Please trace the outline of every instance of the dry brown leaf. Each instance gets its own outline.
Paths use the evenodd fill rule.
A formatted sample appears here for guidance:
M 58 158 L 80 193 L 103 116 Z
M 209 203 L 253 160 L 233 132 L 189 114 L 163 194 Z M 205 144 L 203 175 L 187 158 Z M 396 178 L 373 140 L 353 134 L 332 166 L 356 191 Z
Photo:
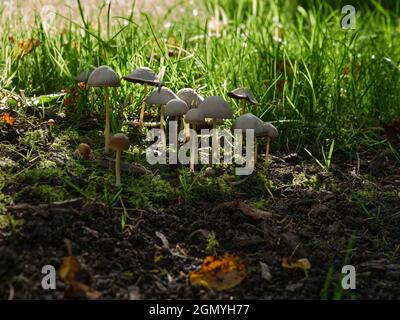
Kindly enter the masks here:
M 18 45 L 18 47 L 14 48 L 14 53 L 16 59 L 21 58 L 26 55 L 30 53 L 42 43 L 39 40 L 35 39 L 28 39 L 21 41 Z
M 192 285 L 198 285 L 207 287 L 217 291 L 228 290 L 240 284 L 246 276 L 246 268 L 244 263 L 238 255 L 225 254 L 224 258 L 217 258 L 212 256 L 208 256 L 204 259 L 200 271 L 189 272 L 189 278 Z
M 271 220 L 270 219 L 272 218 L 272 213 L 255 208 L 252 207 L 245 203 L 241 201 L 233 201 L 229 202 L 226 202 L 220 205 L 224 207 L 234 208 L 238 208 L 242 213 L 255 219 Z
M 76 280 L 76 277 L 80 270 L 80 265 L 76 257 L 72 253 L 72 249 L 70 240 L 65 240 L 68 252 L 68 256 L 63 258 L 63 261 L 59 269 L 59 276 L 62 281 L 68 285 L 68 288 L 65 294 L 65 298 L 76 298 L 92 300 L 96 300 L 100 298 L 101 294 L 97 291 L 83 283 Z
M 6 125 L 11 127 L 12 126 L 15 124 L 15 118 L 13 118 L 9 113 L 5 113 L 1 116 L 0 120 L 1 118 L 2 120 Z
M 301 269 L 305 271 L 307 271 L 311 268 L 311 264 L 309 260 L 307 258 L 297 259 L 291 259 L 287 257 L 284 257 L 282 260 L 282 267 L 288 269 Z

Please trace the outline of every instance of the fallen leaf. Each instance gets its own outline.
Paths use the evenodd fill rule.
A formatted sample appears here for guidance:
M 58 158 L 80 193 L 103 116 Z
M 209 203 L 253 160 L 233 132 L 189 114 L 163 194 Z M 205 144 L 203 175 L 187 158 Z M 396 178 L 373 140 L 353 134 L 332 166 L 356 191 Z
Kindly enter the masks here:
M 288 269 L 301 269 L 305 271 L 305 272 L 309 270 L 311 268 L 311 264 L 309 260 L 307 258 L 297 259 L 291 259 L 287 257 L 284 257 L 282 260 L 282 267 Z
M 21 58 L 26 55 L 30 53 L 42 43 L 39 40 L 35 39 L 28 39 L 21 41 L 18 45 L 18 47 L 14 48 L 14 53 L 16 59 Z
M 63 258 L 63 261 L 59 269 L 59 276 L 62 281 L 68 285 L 68 288 L 65 293 L 65 298 L 76 298 L 92 300 L 96 300 L 100 298 L 101 293 L 92 288 L 87 285 L 76 280 L 76 277 L 80 270 L 80 265 L 76 257 L 73 256 L 71 244 L 70 240 L 65 240 L 68 252 L 68 256 Z
M 230 289 L 240 284 L 246 276 L 246 268 L 244 263 L 238 255 L 226 254 L 223 258 L 219 258 L 211 256 L 208 256 L 204 259 L 200 271 L 189 272 L 189 278 L 192 285 L 196 285 L 205 286 L 214 290 L 219 291 Z
M 14 118 L 8 113 L 4 113 L 1 117 L 1 118 L 5 124 L 11 127 L 12 126 L 13 126 L 15 122 L 15 118 Z
M 220 207 L 237 208 L 244 214 L 253 218 L 256 219 L 270 220 L 272 217 L 272 213 L 255 208 L 252 207 L 245 203 L 241 201 L 232 201 L 230 202 L 226 202 L 221 204 Z

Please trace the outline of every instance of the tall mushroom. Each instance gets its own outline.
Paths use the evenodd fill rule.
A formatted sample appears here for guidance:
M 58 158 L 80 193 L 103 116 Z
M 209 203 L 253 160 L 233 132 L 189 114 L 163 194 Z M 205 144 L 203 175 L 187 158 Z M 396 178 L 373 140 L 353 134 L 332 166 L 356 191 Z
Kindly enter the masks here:
M 105 137 L 105 152 L 109 152 L 109 143 L 111 132 L 110 115 L 111 111 L 110 106 L 109 87 L 116 87 L 120 86 L 120 79 L 117 73 L 109 67 L 104 65 L 99 67 L 92 72 L 88 79 L 87 84 L 92 87 L 100 87 L 104 88 L 104 96 L 106 111 Z
M 121 178 L 120 169 L 121 155 L 122 151 L 125 151 L 129 149 L 130 143 L 128 138 L 125 134 L 121 133 L 117 133 L 110 138 L 110 144 L 109 146 L 111 150 L 116 151 L 115 169 L 116 181 L 116 186 L 121 186 Z
M 228 96 L 234 99 L 241 100 L 242 100 L 242 115 L 247 113 L 246 112 L 247 102 L 248 102 L 253 105 L 258 103 L 250 89 L 242 88 L 238 88 L 228 93 Z
M 233 117 L 232 110 L 229 105 L 225 100 L 220 97 L 215 96 L 211 96 L 203 101 L 199 106 L 198 109 L 202 111 L 206 118 L 211 118 L 214 131 L 213 132 L 213 141 L 218 141 L 218 134 L 216 130 L 217 123 L 217 119 L 229 119 Z M 213 150 L 213 159 L 217 158 L 217 154 L 218 150 Z
M 190 127 L 190 123 L 193 127 L 193 129 L 196 133 L 196 139 L 197 137 L 197 125 L 200 125 L 205 123 L 205 116 L 203 112 L 199 109 L 190 109 L 186 114 L 185 118 L 185 122 L 189 124 L 189 129 Z M 190 166 L 190 170 L 194 172 L 194 168 L 195 154 L 194 155 L 195 149 L 194 141 L 192 138 L 191 143 L 191 149 Z
M 235 120 L 232 126 L 232 129 L 240 129 L 244 131 L 248 129 L 250 129 L 254 130 L 255 144 L 254 148 L 255 146 L 254 154 L 255 164 L 257 161 L 257 136 L 258 136 L 264 133 L 265 129 L 264 122 L 260 119 L 254 115 L 250 113 L 246 113 Z
M 185 88 L 183 89 L 182 89 L 177 92 L 177 96 L 182 100 L 186 102 L 190 109 L 198 107 L 200 103 L 204 101 L 204 98 L 194 90 L 190 88 Z
M 261 137 L 266 137 L 267 139 L 266 149 L 265 156 L 265 162 L 268 162 L 269 160 L 270 140 L 273 139 L 277 138 L 279 135 L 279 133 L 276 127 L 270 123 L 264 123 L 262 132 L 258 135 Z
M 166 87 L 161 87 L 161 90 L 157 89 L 153 90 L 151 94 L 147 97 L 146 102 L 151 105 L 159 105 L 160 107 L 160 129 L 163 130 L 164 128 L 164 118 L 165 106 L 169 101 L 174 99 L 178 99 L 178 98 L 172 90 Z
M 157 76 L 154 71 L 149 68 L 145 67 L 143 67 L 135 70 L 127 75 L 123 77 L 123 79 L 129 82 L 142 84 L 144 87 L 144 93 L 141 108 L 139 120 L 139 125 L 143 127 L 144 116 L 145 112 L 146 100 L 147 95 L 148 85 L 154 86 L 158 85 L 159 81 Z

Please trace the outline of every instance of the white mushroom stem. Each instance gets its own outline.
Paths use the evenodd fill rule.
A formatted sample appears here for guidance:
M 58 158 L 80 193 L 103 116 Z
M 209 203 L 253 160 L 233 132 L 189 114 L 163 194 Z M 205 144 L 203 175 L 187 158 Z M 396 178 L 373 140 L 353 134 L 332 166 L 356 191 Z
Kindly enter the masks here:
M 121 151 L 116 151 L 115 171 L 116 179 L 116 185 L 117 187 L 121 186 L 120 166 L 121 158 Z
M 265 157 L 265 161 L 267 162 L 269 161 L 269 157 L 270 143 L 270 139 L 268 136 L 267 141 L 266 150 Z
M 191 146 L 190 157 L 191 155 L 190 162 L 190 169 L 193 173 L 195 171 L 194 167 L 195 163 L 195 138 L 194 140 L 191 134 Z M 196 126 L 197 125 L 193 124 L 193 129 L 196 133 L 195 137 L 196 137 L 197 140 L 197 135 Z
M 104 131 L 105 137 L 105 151 L 106 153 L 109 152 L 109 143 L 111 131 L 110 126 L 110 107 L 109 92 L 109 88 L 107 87 L 104 88 L 105 92 L 105 101 L 106 113 L 105 133 Z
M 142 104 L 140 113 L 139 124 L 141 126 L 143 126 L 145 110 L 146 103 L 147 89 L 147 85 L 145 82 L 144 87 L 144 92 Z
M 246 103 L 247 103 L 246 99 L 243 99 L 242 106 L 242 115 L 246 113 Z

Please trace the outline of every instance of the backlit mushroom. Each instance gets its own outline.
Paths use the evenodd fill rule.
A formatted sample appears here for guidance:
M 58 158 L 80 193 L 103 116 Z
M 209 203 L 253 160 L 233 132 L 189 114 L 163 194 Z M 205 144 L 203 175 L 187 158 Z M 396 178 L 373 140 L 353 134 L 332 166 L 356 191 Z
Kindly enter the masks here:
M 242 114 L 246 114 L 246 110 L 247 102 L 248 102 L 253 105 L 258 103 L 250 89 L 242 88 L 238 88 L 228 93 L 228 96 L 234 99 L 241 100 L 242 100 Z
M 274 139 L 278 137 L 279 135 L 279 133 L 276 127 L 270 123 L 264 123 L 263 131 L 258 135 L 261 137 L 266 137 L 267 139 L 266 149 L 265 156 L 265 160 L 267 163 L 269 159 L 270 141 L 272 139 Z
M 199 94 L 197 92 L 190 88 L 186 88 L 182 89 L 177 92 L 177 96 L 182 100 L 186 102 L 190 109 L 198 107 L 200 103 L 204 101 L 204 98 Z
M 188 112 L 189 108 L 186 102 L 180 99 L 172 99 L 166 104 L 165 109 L 165 116 L 170 116 L 168 117 L 174 116 L 177 123 L 178 132 L 179 130 L 180 118 Z
M 92 87 L 100 87 L 104 88 L 104 96 L 106 111 L 105 137 L 105 152 L 109 152 L 109 143 L 111 132 L 110 125 L 111 127 L 110 120 L 110 112 L 111 114 L 110 106 L 109 87 L 116 87 L 120 86 L 120 79 L 118 75 L 111 68 L 107 66 L 100 66 L 92 72 L 88 79 L 88 85 Z
M 124 77 L 122 78 L 125 80 L 129 82 L 142 84 L 144 87 L 143 101 L 142 102 L 139 120 L 139 125 L 142 126 L 143 124 L 145 111 L 147 91 L 148 89 L 148 85 L 155 86 L 159 84 L 159 81 L 157 76 L 154 71 L 149 68 L 145 67 L 143 67 L 135 70 Z
M 121 186 L 120 164 L 121 160 L 121 155 L 122 151 L 125 151 L 129 149 L 130 143 L 128 138 L 125 134 L 121 133 L 117 133 L 110 138 L 110 143 L 109 145 L 110 149 L 116 151 L 115 169 L 116 181 L 116 186 Z

